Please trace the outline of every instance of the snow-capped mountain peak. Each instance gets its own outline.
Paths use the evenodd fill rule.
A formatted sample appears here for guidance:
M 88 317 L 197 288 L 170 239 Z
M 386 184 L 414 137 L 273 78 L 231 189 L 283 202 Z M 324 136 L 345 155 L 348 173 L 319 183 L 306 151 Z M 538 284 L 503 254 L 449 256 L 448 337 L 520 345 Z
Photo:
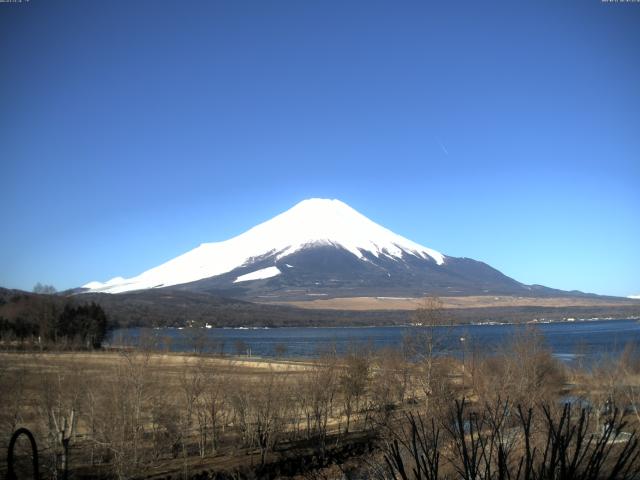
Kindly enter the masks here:
M 233 240 L 255 236 L 268 239 L 267 243 L 275 244 L 279 259 L 310 244 L 331 244 L 344 248 L 359 258 L 363 258 L 363 251 L 371 253 L 377 257 L 381 254 L 400 258 L 403 252 L 423 257 L 429 256 L 439 264 L 444 263 L 444 256 L 440 253 L 408 240 L 377 224 L 339 200 L 319 199 L 315 198 L 302 201 L 289 210 L 264 223 L 257 226 Z
M 157 267 L 150 269 L 135 277 L 127 279 L 117 277 L 104 283 L 90 282 L 83 287 L 92 291 L 113 293 L 183 284 L 223 274 L 250 265 L 258 259 L 273 256 L 275 262 L 296 252 L 316 246 L 328 245 L 344 249 L 363 261 L 368 261 L 367 254 L 401 260 L 404 256 L 413 256 L 442 265 L 445 261 L 445 255 L 411 241 L 377 224 L 339 200 L 321 199 L 314 198 L 302 201 L 283 213 L 233 238 L 222 242 L 206 243 Z M 255 271 L 255 276 L 250 273 L 237 278 L 237 282 L 268 278 L 279 275 L 281 271 L 274 267 Z

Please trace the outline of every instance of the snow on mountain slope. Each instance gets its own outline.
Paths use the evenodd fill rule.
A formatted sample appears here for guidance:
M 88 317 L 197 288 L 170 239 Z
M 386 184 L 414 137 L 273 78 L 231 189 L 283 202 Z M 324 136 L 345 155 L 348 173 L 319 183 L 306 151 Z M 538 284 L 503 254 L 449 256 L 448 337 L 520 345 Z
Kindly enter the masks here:
M 275 255 L 275 259 L 280 259 L 300 250 L 319 245 L 331 245 L 343 248 L 363 261 L 368 261 L 364 254 L 368 252 L 376 257 L 384 256 L 393 259 L 401 259 L 407 255 L 433 260 L 438 266 L 446 262 L 443 254 L 413 242 L 377 224 L 339 200 L 309 199 L 301 202 L 285 212 L 227 241 L 204 244 L 159 266 L 146 271 L 135 277 L 127 279 L 117 277 L 104 283 L 91 282 L 83 286 L 93 292 L 117 293 L 136 290 L 162 287 L 186 283 L 223 274 L 242 266 L 248 266 L 261 257 Z M 238 277 L 237 281 L 247 281 L 252 279 L 239 280 L 252 273 Z M 270 274 L 278 275 L 274 271 L 269 269 Z
M 246 274 L 242 275 L 236 278 L 233 283 L 237 283 L 254 280 L 271 278 L 280 274 L 282 272 L 276 266 L 273 266 L 265 268 Z

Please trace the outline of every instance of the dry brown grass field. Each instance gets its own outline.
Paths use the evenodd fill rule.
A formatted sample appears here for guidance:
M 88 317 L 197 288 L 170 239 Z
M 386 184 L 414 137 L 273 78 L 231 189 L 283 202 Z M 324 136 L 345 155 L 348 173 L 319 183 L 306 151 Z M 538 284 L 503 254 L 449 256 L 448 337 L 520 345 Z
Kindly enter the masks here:
M 638 300 L 624 299 L 609 299 L 570 297 L 542 298 L 528 297 L 499 296 L 462 296 L 458 297 L 438 297 L 442 303 L 442 308 L 449 309 L 499 307 L 580 307 L 634 305 L 638 304 Z M 300 301 L 274 302 L 269 303 L 285 304 L 308 309 L 351 310 L 356 311 L 379 310 L 414 310 L 419 307 L 425 302 L 426 298 L 398 297 L 349 297 L 342 298 L 317 299 Z
M 637 426 L 640 416 L 635 406 L 640 404 L 640 370 L 635 352 L 629 350 L 621 359 L 586 370 L 570 370 L 553 358 L 544 347 L 524 334 L 493 356 L 470 351 L 464 361 L 434 355 L 434 339 L 426 336 L 393 351 L 353 351 L 341 357 L 332 354 L 305 362 L 168 353 L 151 349 L 87 352 L 0 352 L 0 447 L 5 451 L 10 435 L 18 427 L 28 427 L 35 435 L 40 449 L 43 478 L 59 478 L 66 467 L 75 478 L 193 478 L 205 471 L 205 477 L 282 478 L 299 475 L 344 479 L 346 465 L 356 465 L 360 475 L 373 475 L 374 470 L 384 468 L 385 445 L 401 431 L 408 414 L 421 414 L 445 426 L 454 400 L 466 398 L 476 410 L 508 398 L 512 404 L 536 409 L 543 405 L 557 406 L 569 396 L 590 404 L 598 415 L 614 402 L 627 412 L 628 425 Z M 22 443 L 18 450 L 23 469 L 29 457 Z M 593 421 L 594 432 L 603 421 L 604 416 Z M 453 459 L 443 469 L 456 470 Z M 2 458 L 0 469 L 6 473 L 7 465 Z

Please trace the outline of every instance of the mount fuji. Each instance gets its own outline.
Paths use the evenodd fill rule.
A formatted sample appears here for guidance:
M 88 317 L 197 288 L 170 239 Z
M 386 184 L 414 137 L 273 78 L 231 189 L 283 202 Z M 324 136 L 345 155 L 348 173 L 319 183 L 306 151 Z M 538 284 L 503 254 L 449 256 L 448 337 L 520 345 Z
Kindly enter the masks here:
M 472 259 L 451 257 L 407 239 L 374 222 L 339 200 L 309 199 L 229 240 L 203 244 L 188 252 L 132 278 L 117 277 L 103 283 L 94 281 L 81 287 L 86 292 L 114 294 L 153 289 L 167 289 L 210 293 L 251 300 L 300 300 L 318 298 L 391 295 L 420 296 L 431 294 L 453 296 L 476 295 L 566 296 L 568 292 L 537 286 L 524 285 L 484 263 Z

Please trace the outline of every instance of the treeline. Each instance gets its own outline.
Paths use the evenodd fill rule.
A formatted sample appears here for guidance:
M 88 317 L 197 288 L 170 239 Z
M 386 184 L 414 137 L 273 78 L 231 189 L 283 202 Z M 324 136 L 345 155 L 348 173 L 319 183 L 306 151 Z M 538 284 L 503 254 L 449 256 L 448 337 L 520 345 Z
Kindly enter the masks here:
M 77 347 L 91 349 L 100 347 L 107 334 L 110 325 L 103 308 L 94 302 L 86 303 L 77 303 L 66 298 L 52 295 L 38 295 L 22 293 L 10 296 L 0 300 L 0 346 L 5 348 L 56 347 Z
M 179 327 L 208 324 L 217 327 L 263 326 L 272 327 L 305 326 L 344 326 L 405 325 L 412 321 L 413 312 L 397 310 L 360 311 L 338 310 L 319 310 L 299 308 L 283 305 L 253 303 L 202 292 L 192 292 L 165 288 L 136 292 L 127 292 L 115 295 L 100 293 L 88 293 L 81 296 L 101 305 L 112 320 L 116 321 L 123 327 Z M 464 324 L 489 321 L 510 323 L 527 322 L 535 319 L 560 320 L 568 318 L 629 318 L 640 315 L 640 304 L 622 304 L 618 306 L 524 307 L 493 307 L 448 309 L 444 311 L 446 324 Z
M 363 436 L 377 439 L 379 448 L 362 466 L 361 478 L 370 478 L 384 471 L 384 478 L 443 478 L 498 479 L 487 472 L 503 472 L 499 478 L 523 478 L 517 467 L 527 439 L 531 454 L 531 469 L 550 464 L 549 476 L 531 474 L 526 478 L 601 478 L 583 475 L 588 465 L 577 463 L 576 476 L 551 475 L 560 464 L 542 459 L 550 434 L 561 439 L 565 454 L 575 451 L 575 438 L 581 438 L 586 460 L 594 447 L 612 450 L 611 459 L 627 444 L 634 426 L 620 421 L 623 412 L 637 426 L 640 389 L 640 363 L 631 349 L 615 363 L 586 371 L 571 371 L 556 360 L 532 332 L 524 331 L 496 355 L 485 356 L 480 349 L 469 349 L 463 360 L 436 355 L 434 331 L 426 328 L 422 335 L 408 338 L 400 348 L 375 352 L 354 347 L 348 354 L 339 357 L 330 347 L 317 359 L 304 364 L 270 363 L 241 363 L 239 358 L 166 355 L 150 339 L 138 349 L 114 353 L 61 355 L 57 367 L 52 360 L 15 354 L 12 363 L 2 362 L 0 370 L 1 390 L 0 430 L 8 434 L 20 425 L 35 431 L 49 472 L 61 476 L 65 466 L 84 479 L 99 471 L 106 478 L 141 478 L 152 469 L 178 473 L 187 479 L 206 469 L 208 475 L 197 478 L 216 478 L 218 458 L 234 478 L 262 478 L 268 464 L 311 452 L 319 466 L 330 464 L 333 449 Z M 411 474 L 415 462 L 432 462 L 439 473 L 433 476 L 433 469 Z M 562 404 L 571 395 L 575 408 L 563 415 Z M 416 434 L 425 440 L 418 450 L 410 448 Z M 472 398 L 457 412 L 455 399 Z M 598 465 L 598 476 L 612 467 L 606 462 Z M 566 434 L 565 428 L 580 428 L 579 437 Z M 638 458 L 629 456 L 623 465 L 628 469 Z M 615 436 L 607 430 L 615 418 Z M 411 416 L 419 422 L 412 426 Z
M 413 311 L 375 311 L 321 310 L 299 308 L 283 305 L 253 303 L 204 292 L 190 292 L 177 289 L 164 288 L 135 292 L 127 292 L 115 295 L 100 293 L 85 293 L 71 297 L 48 295 L 39 296 L 61 300 L 72 298 L 79 302 L 94 302 L 103 308 L 111 322 L 123 328 L 132 327 L 178 327 L 211 325 L 215 327 L 232 327 L 253 326 L 268 327 L 405 325 L 413 321 Z M 630 318 L 640 316 L 640 304 L 622 304 L 618 306 L 551 307 L 493 307 L 445 309 L 444 324 L 465 324 L 477 322 L 489 322 L 524 323 L 535 319 L 560 320 L 571 317 L 578 318 Z M 0 316 L 2 316 L 2 301 L 10 302 L 12 298 L 34 295 L 0 288 Z M 38 290 L 47 290 L 45 285 Z

